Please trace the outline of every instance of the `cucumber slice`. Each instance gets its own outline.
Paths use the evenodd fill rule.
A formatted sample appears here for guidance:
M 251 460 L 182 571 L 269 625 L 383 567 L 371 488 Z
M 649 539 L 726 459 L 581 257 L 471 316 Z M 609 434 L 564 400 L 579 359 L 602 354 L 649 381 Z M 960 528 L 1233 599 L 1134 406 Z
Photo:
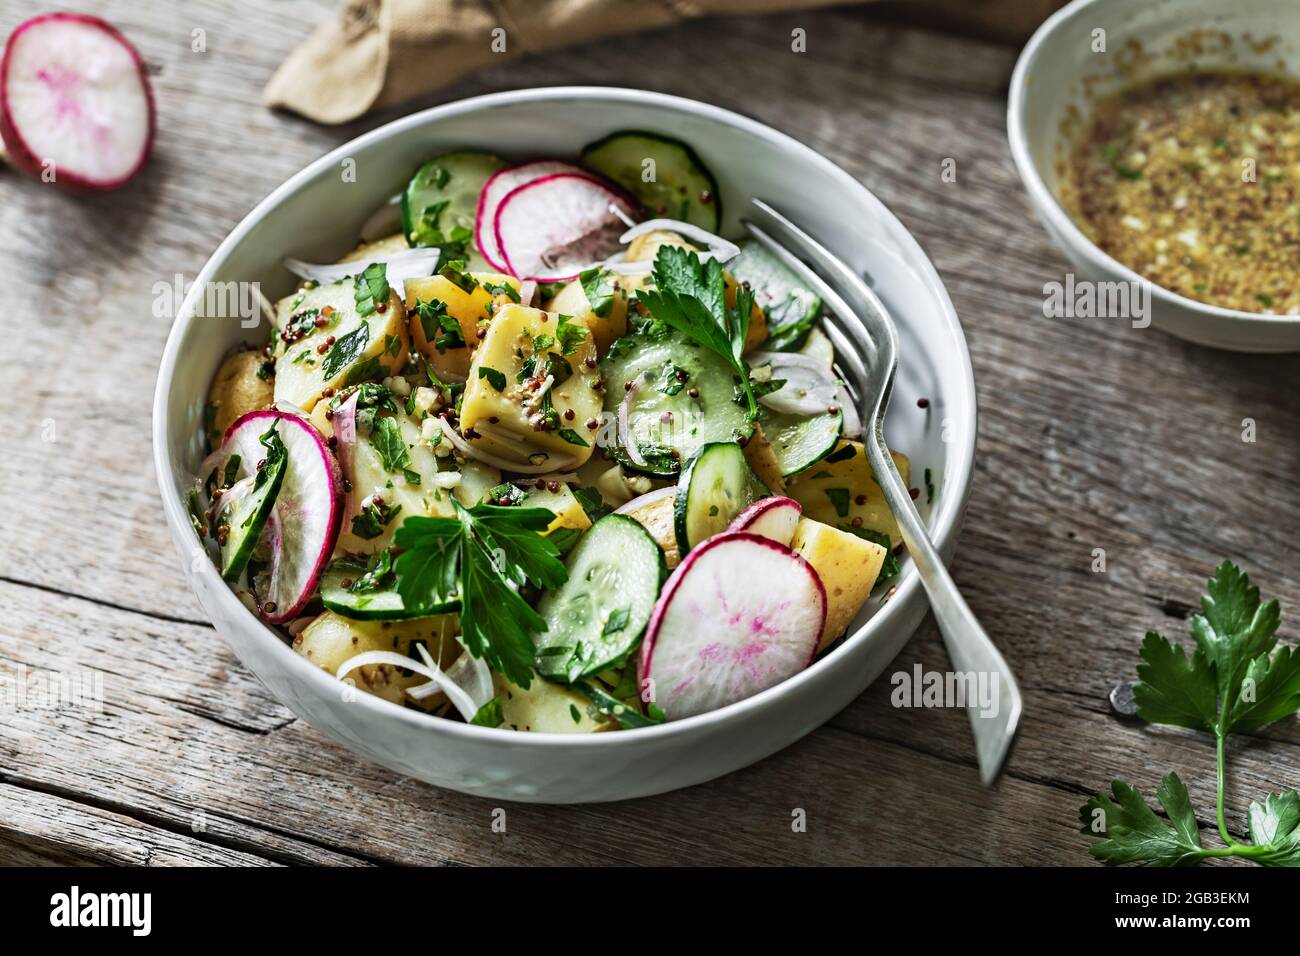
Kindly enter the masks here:
M 459 151 L 442 154 L 424 163 L 414 174 L 401 198 L 401 212 L 403 232 L 409 245 L 416 247 L 436 246 L 443 250 L 442 261 L 459 258 L 473 238 L 479 195 L 486 180 L 505 165 L 505 161 L 489 153 L 477 151 Z
M 288 468 L 288 452 L 273 425 L 261 438 L 261 443 L 267 450 L 265 465 L 257 470 L 251 489 L 230 507 L 229 511 L 220 519 L 218 535 L 221 553 L 221 575 L 227 580 L 237 580 L 247 565 L 268 521 Z M 221 529 L 225 531 L 224 541 L 220 535 Z
M 634 729 L 653 726 L 663 722 L 661 718 L 646 715 L 624 703 L 610 694 L 593 682 L 579 682 L 574 688 L 589 700 L 599 714 L 615 719 L 623 729 Z
M 548 628 L 536 637 L 536 668 L 544 678 L 572 683 L 608 669 L 620 667 L 638 646 L 667 573 L 663 551 L 638 521 L 625 515 L 612 514 L 600 519 L 580 540 L 567 559 L 568 579 L 558 590 L 546 593 L 538 609 Z
M 679 219 L 717 234 L 721 223 L 721 198 L 713 175 L 691 147 L 676 139 L 645 131 L 620 131 L 591 143 L 581 151 L 580 160 L 587 166 L 624 188 L 656 216 Z M 653 168 L 652 181 L 646 182 L 646 173 Z
M 735 443 L 714 443 L 705 446 L 692 461 L 679 480 L 675 501 L 674 528 L 679 550 L 682 555 L 706 539 L 725 530 L 738 515 L 755 500 L 769 493 L 749 466 L 742 447 Z
M 739 243 L 740 253 L 727 263 L 727 269 L 738 282 L 747 282 L 754 293 L 755 300 L 767 317 L 768 339 L 764 347 L 771 350 L 784 351 L 800 350 L 822 309 L 821 299 L 809 289 L 781 262 L 754 240 L 744 240 Z
M 323 575 L 319 585 L 319 592 L 322 603 L 327 609 L 349 619 L 392 621 L 413 619 L 460 611 L 459 601 L 451 601 L 431 608 L 407 609 L 394 585 L 395 581 L 391 572 L 375 574 L 373 567 L 350 559 L 337 560 Z M 378 586 L 355 589 L 357 582 L 368 578 Z
M 607 451 L 627 468 L 660 476 L 673 476 L 705 445 L 712 442 L 733 442 L 753 434 L 753 424 L 746 409 L 735 401 L 737 380 L 725 360 L 671 330 L 625 336 L 614 344 L 600 366 L 606 384 L 604 410 L 617 416 L 622 401 L 628 400 L 626 436 L 621 430 Z M 631 457 L 625 442 L 635 442 L 644 465 Z M 629 396 L 628 382 L 635 383 Z
M 787 478 L 802 472 L 831 453 L 836 446 L 843 428 L 842 412 L 807 417 L 781 412 L 762 406 L 760 410 L 759 423 L 775 455 L 783 476 Z

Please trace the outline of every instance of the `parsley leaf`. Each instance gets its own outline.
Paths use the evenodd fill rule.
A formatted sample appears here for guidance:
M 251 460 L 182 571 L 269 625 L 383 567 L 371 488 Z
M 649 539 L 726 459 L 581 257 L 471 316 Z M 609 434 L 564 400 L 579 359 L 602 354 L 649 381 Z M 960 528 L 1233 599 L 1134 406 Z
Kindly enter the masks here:
M 587 338 L 588 331 L 584 323 L 573 321 L 572 316 L 561 314 L 558 318 L 556 335 L 562 356 L 572 356 Z
M 322 370 L 325 381 L 333 380 L 345 367 L 350 365 L 362 354 L 369 343 L 370 329 L 368 323 L 363 322 L 356 329 L 337 339 L 325 357 Z
M 398 530 L 394 542 L 406 550 L 396 559 L 397 589 L 407 607 L 427 607 L 455 599 L 460 600 L 462 640 L 469 653 L 481 658 L 514 683 L 526 690 L 532 678 L 534 647 L 532 635 L 546 630 L 546 623 L 519 593 L 526 584 L 553 590 L 568 578 L 556 546 L 542 535 L 555 516 L 549 509 L 481 504 L 467 510 L 453 499 L 456 518 L 410 517 Z
M 579 273 L 578 279 L 593 313 L 599 317 L 607 317 L 611 311 L 617 291 L 611 279 L 611 270 L 597 266 Z
M 1300 796 L 1293 792 L 1269 795 L 1263 804 L 1250 804 L 1251 845 L 1238 842 L 1228 831 L 1224 808 L 1226 784 L 1226 741 L 1231 733 L 1252 731 L 1300 711 L 1300 648 L 1276 645 L 1280 611 L 1277 601 L 1261 602 L 1259 590 L 1231 561 L 1219 565 L 1202 600 L 1202 614 L 1193 617 L 1190 631 L 1196 645 L 1191 655 L 1158 633 L 1148 631 L 1142 645 L 1134 694 L 1139 716 L 1148 721 L 1210 732 L 1215 736 L 1217 776 L 1217 825 L 1224 847 L 1201 848 L 1185 789 L 1176 776 L 1170 773 L 1157 795 L 1173 826 L 1159 822 L 1134 789 L 1117 781 L 1112 786 L 1118 805 L 1101 793 L 1082 808 L 1083 832 L 1104 837 L 1089 850 L 1107 864 L 1192 865 L 1207 857 L 1230 856 L 1254 860 L 1260 864 L 1300 866 Z M 1108 818 L 1101 829 L 1089 822 L 1099 813 Z
M 1251 837 L 1256 845 L 1270 846 L 1270 852 L 1261 854 L 1258 861 L 1266 865 L 1300 866 L 1300 795 L 1294 791 L 1278 794 L 1269 794 L 1263 804 L 1252 802 L 1249 809 L 1249 824 Z
M 506 376 L 500 371 L 494 368 L 483 365 L 478 368 L 478 379 L 486 379 L 491 386 L 499 392 L 504 391 L 507 385 Z
M 757 403 L 742 356 L 753 303 L 753 293 L 743 286 L 738 287 L 735 306 L 728 309 L 725 303 L 725 279 L 721 265 L 715 258 L 702 263 L 697 254 L 677 246 L 666 245 L 659 249 L 652 273 L 656 288 L 638 290 L 638 301 L 645 304 L 654 318 L 679 331 L 726 360 L 739 380 L 742 393 L 751 416 L 757 416 Z
M 400 427 L 395 419 L 390 417 L 384 417 L 377 420 L 371 435 L 371 443 L 380 457 L 386 471 L 393 473 L 409 468 L 410 463 L 408 447 L 401 433 Z
M 1169 818 L 1169 822 L 1159 819 L 1136 789 L 1120 781 L 1112 782 L 1113 800 L 1103 792 L 1090 799 L 1080 811 L 1081 833 L 1103 838 L 1088 849 L 1091 855 L 1109 865 L 1136 863 L 1163 866 L 1194 866 L 1205 854 L 1188 792 L 1176 773 L 1166 775 L 1157 793 L 1157 799 Z
M 426 342 L 433 344 L 441 354 L 449 348 L 464 348 L 466 344 L 461 326 L 457 320 L 448 313 L 446 303 L 435 298 L 427 301 L 417 299 L 416 310 Z
M 381 303 L 386 303 L 390 292 L 390 288 L 386 278 L 386 265 L 382 263 L 370 263 L 354 280 L 355 290 L 354 294 L 358 313 L 364 317 L 375 313 Z

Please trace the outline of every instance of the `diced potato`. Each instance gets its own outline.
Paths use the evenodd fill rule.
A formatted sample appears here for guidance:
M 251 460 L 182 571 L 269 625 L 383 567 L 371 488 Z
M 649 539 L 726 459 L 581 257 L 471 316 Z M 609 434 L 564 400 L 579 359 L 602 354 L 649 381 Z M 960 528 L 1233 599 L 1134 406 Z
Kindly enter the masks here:
M 598 355 L 603 356 L 608 350 L 613 341 L 627 333 L 628 293 L 622 276 L 610 275 L 608 281 L 617 284 L 605 316 L 597 315 L 592 307 L 581 282 L 576 280 L 567 284 L 549 303 L 549 311 L 570 315 L 587 326 L 595 342 Z
M 408 656 L 412 640 L 423 640 L 431 657 L 446 669 L 459 655 L 462 649 L 456 639 L 458 620 L 457 615 L 444 615 L 405 621 L 367 621 L 350 619 L 326 610 L 293 640 L 293 649 L 334 676 L 341 664 L 360 653 L 371 651 L 391 651 Z M 367 665 L 347 673 L 345 680 L 353 680 L 357 688 L 398 704 L 406 700 L 405 689 L 427 683 L 427 678 L 414 673 L 403 677 L 401 669 L 391 665 Z M 437 694 L 418 703 L 427 709 L 434 709 L 445 700 L 442 694 Z
M 770 443 L 766 438 L 760 426 L 755 424 L 753 433 L 744 447 L 745 456 L 751 468 L 761 481 L 775 494 L 782 494 L 786 488 L 780 464 Z
M 262 369 L 268 360 L 259 350 L 245 350 L 233 353 L 224 359 L 211 384 L 208 395 L 207 424 L 208 437 L 213 447 L 219 444 L 227 428 L 245 413 L 266 407 L 273 402 L 273 387 L 268 372 Z
M 665 496 L 629 512 L 630 516 L 642 524 L 663 550 L 668 569 L 674 569 L 681 560 L 674 528 L 674 496 Z
M 327 388 L 337 389 L 356 382 L 382 378 L 403 368 L 408 356 L 407 327 L 402 299 L 393 291 L 383 305 L 366 318 L 358 313 L 353 280 L 345 280 L 286 296 L 277 306 L 277 326 L 279 333 L 274 394 L 275 401 L 287 402 L 310 412 Z M 313 319 L 325 318 L 325 326 L 317 328 Z
M 502 476 L 499 470 L 481 462 L 467 460 L 461 467 L 461 481 L 455 489 L 455 496 L 463 507 L 472 507 L 482 502 L 490 489 L 501 482 Z
M 897 546 L 902 540 L 896 520 L 885 502 L 882 491 L 875 480 L 862 444 L 856 441 L 842 440 L 827 459 L 814 465 L 791 480 L 785 493 L 800 502 L 805 516 L 834 526 L 851 525 L 855 519 L 862 519 L 858 527 L 888 535 L 892 546 Z M 910 463 L 906 456 L 892 451 L 893 461 L 906 484 L 910 476 Z
M 518 292 L 521 284 L 517 278 L 495 273 L 474 273 L 468 275 L 477 285 L 468 292 L 443 275 L 412 279 L 405 282 L 406 304 L 409 314 L 411 346 L 425 355 L 439 377 L 460 381 L 467 376 L 471 357 L 479 342 L 477 331 L 488 324 L 498 306 L 511 300 L 507 295 L 489 292 L 486 285 L 506 285 Z M 435 343 L 444 330 L 427 325 L 417 314 L 417 304 L 422 301 L 432 303 L 440 302 L 445 305 L 447 314 L 459 325 L 463 346 L 439 348 Z
M 534 674 L 528 689 L 522 689 L 498 673 L 493 672 L 494 689 L 500 702 L 504 721 L 502 726 L 513 730 L 552 733 L 590 733 L 610 729 L 612 723 L 603 719 L 598 721 L 591 718 L 587 699 L 571 689 L 545 680 Z
M 593 452 L 603 401 L 602 393 L 595 388 L 600 376 L 595 363 L 595 347 L 587 333 L 563 356 L 558 339 L 558 315 L 511 303 L 499 309 L 480 347 L 474 352 L 459 419 L 466 440 L 504 459 L 537 465 L 549 461 L 567 469 L 584 463 Z M 558 365 L 563 372 L 547 390 L 545 386 L 548 365 Z M 536 342 L 549 342 L 548 348 L 533 350 Z
M 400 232 L 368 243 L 364 242 L 358 244 L 356 248 L 338 260 L 339 263 L 358 262 L 367 264 L 384 256 L 388 256 L 396 253 L 409 251 L 409 244 Z
M 575 496 L 567 484 L 560 484 L 555 492 L 545 489 L 528 488 L 523 504 L 524 507 L 546 508 L 556 516 L 544 533 L 548 535 L 559 529 L 572 529 L 582 532 L 591 527 L 591 521 L 582 505 Z
M 826 592 L 827 606 L 826 622 L 819 649 L 823 649 L 844 633 L 872 591 L 887 552 L 884 547 L 804 516 L 797 523 L 791 547 L 813 566 L 820 578 Z
M 345 517 L 336 548 L 336 553 L 359 554 L 376 553 L 391 546 L 394 534 L 406 518 L 413 516 L 452 516 L 451 491 L 440 486 L 437 459 L 428 442 L 421 440 L 421 429 L 399 409 L 396 413 L 385 413 L 376 420 L 375 425 L 366 435 L 358 428 L 357 441 L 351 450 L 345 476 L 350 485 L 346 504 Z M 407 448 L 408 465 L 394 472 L 388 471 L 375 443 L 381 418 L 393 419 Z M 411 481 L 411 476 L 419 476 L 419 483 Z M 381 524 L 384 516 L 390 519 Z

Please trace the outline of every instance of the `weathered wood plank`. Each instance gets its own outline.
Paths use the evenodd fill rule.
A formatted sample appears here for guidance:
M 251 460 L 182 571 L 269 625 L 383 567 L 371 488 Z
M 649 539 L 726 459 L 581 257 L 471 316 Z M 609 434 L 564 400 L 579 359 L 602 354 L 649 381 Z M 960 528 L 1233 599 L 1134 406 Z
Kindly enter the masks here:
M 103 810 L 60 797 L 0 783 L 0 865 L 43 863 L 154 866 L 236 865 L 241 866 L 267 865 L 265 860 L 253 854 L 204 843 L 199 839 L 151 826 L 129 816 Z

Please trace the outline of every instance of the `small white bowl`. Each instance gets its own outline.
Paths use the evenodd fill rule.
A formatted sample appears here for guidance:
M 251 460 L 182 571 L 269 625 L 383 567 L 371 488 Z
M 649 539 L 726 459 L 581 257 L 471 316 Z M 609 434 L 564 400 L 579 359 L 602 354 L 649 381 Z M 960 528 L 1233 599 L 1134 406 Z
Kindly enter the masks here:
M 1144 79 L 1186 70 L 1222 68 L 1257 71 L 1293 77 L 1300 74 L 1300 4 L 1294 0 L 1076 0 L 1048 19 L 1035 33 L 1019 57 L 1010 85 L 1007 124 L 1012 155 L 1040 221 L 1074 266 L 1078 280 L 1134 283 L 1147 281 L 1097 247 L 1081 231 L 1060 203 L 1056 163 L 1068 145 L 1067 129 L 1072 115 L 1087 117 L 1092 100 Z M 1300 350 L 1300 317 L 1247 312 L 1204 304 L 1146 282 L 1151 291 L 1151 324 L 1179 337 L 1208 346 L 1244 352 L 1284 352 Z M 1184 40 L 1203 30 L 1208 41 L 1192 61 L 1186 58 Z M 1098 30 L 1104 32 L 1106 52 L 1093 52 Z M 1257 42 L 1275 36 L 1278 41 L 1264 51 Z
M 707 714 L 646 729 L 590 735 L 535 734 L 479 727 L 426 715 L 350 689 L 300 656 L 242 605 L 199 549 L 183 499 L 203 454 L 202 423 L 207 386 L 222 356 L 241 340 L 264 341 L 266 332 L 242 329 L 236 320 L 195 316 L 195 304 L 207 282 L 260 280 L 271 299 L 293 288 L 279 261 L 285 254 L 325 262 L 349 249 L 363 221 L 404 183 L 418 163 L 444 149 L 486 147 L 508 156 L 573 155 L 583 144 L 620 128 L 659 130 L 690 142 L 718 175 L 730 235 L 751 195 L 771 200 L 872 280 L 900 325 L 901 360 L 889 423 L 891 445 L 909 454 L 918 467 L 913 484 L 924 488 L 922 468 L 930 468 L 937 491 L 930 517 L 932 536 L 945 557 L 953 552 L 972 474 L 976 431 L 976 407 L 971 365 L 960 324 L 937 273 L 913 238 L 879 201 L 841 169 L 795 140 L 742 116 L 693 101 L 631 89 L 550 88 L 485 95 L 414 114 L 363 135 L 309 165 L 266 198 L 237 226 L 204 267 L 179 312 L 162 358 L 153 414 L 155 460 L 166 517 L 194 591 L 222 636 L 272 693 L 306 721 L 367 758 L 430 783 L 473 794 L 520 801 L 567 803 L 633 798 L 699 783 L 743 767 L 788 745 L 838 712 L 886 667 L 914 631 L 927 607 L 918 577 L 908 561 L 890 601 L 870 600 L 844 645 L 797 676 L 749 699 Z M 341 175 L 354 168 L 354 183 Z

